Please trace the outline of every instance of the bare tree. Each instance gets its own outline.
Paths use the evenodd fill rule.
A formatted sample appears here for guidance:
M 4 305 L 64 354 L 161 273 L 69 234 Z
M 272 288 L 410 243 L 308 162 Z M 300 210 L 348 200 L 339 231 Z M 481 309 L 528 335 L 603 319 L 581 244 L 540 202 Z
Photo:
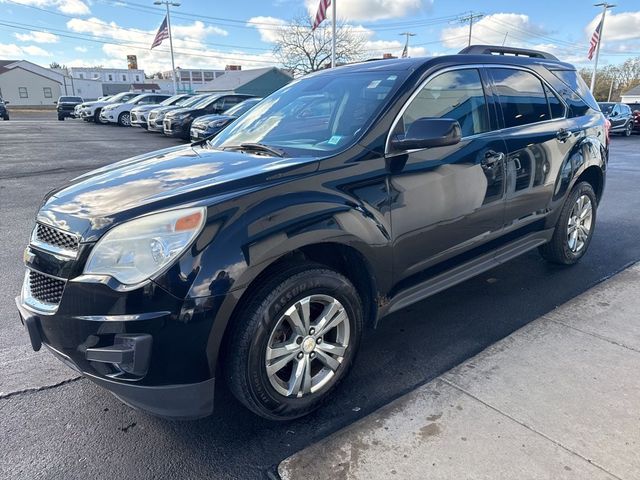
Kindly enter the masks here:
M 606 101 L 609 97 L 609 92 L 611 89 L 611 101 L 619 101 L 622 94 L 634 87 L 640 85 L 640 57 L 634 57 L 626 60 L 623 64 L 617 65 L 609 65 L 598 70 L 595 87 L 593 93 L 595 98 L 600 101 Z M 579 71 L 588 85 L 590 82 L 592 71 L 591 69 L 583 69 Z
M 278 28 L 274 50 L 274 54 L 283 66 L 297 76 L 303 75 L 326 67 L 331 62 L 331 38 L 332 34 L 330 23 L 326 22 L 312 32 L 312 20 L 306 16 L 301 16 L 293 19 L 289 24 Z M 336 28 L 336 63 L 346 63 L 361 60 L 364 54 L 366 38 L 364 34 L 360 32 L 352 26 L 339 22 Z

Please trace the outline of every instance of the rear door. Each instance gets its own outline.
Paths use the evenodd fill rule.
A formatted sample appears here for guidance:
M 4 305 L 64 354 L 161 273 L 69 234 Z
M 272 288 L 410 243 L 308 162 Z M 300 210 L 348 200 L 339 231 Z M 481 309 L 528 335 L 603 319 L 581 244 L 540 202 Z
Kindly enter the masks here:
M 508 66 L 499 66 L 487 68 L 497 98 L 501 117 L 503 137 L 507 145 L 506 179 L 506 201 L 505 226 L 509 231 L 526 225 L 544 217 L 548 213 L 558 172 L 579 136 L 579 132 L 566 118 L 566 106 L 550 86 L 531 70 Z

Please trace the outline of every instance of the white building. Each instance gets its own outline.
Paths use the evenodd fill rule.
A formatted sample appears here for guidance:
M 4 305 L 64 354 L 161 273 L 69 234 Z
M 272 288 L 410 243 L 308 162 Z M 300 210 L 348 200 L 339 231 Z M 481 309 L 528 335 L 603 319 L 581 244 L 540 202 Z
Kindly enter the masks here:
M 621 94 L 621 99 L 622 103 L 632 103 L 630 104 L 640 103 L 640 85 L 633 88 Z
M 145 82 L 145 78 L 144 71 L 140 69 L 93 68 L 93 67 L 70 67 L 68 70 L 72 79 L 100 81 L 102 84 L 102 95 L 111 95 L 125 91 L 129 91 L 132 84 L 140 84 Z
M 94 99 L 102 95 L 102 86 L 100 82 L 85 80 L 74 81 L 71 77 L 66 76 L 64 71 L 46 68 L 24 60 L 0 60 L 0 97 L 9 102 L 13 106 L 47 106 L 52 108 L 59 96 L 66 95 L 80 96 L 86 99 Z
M 184 69 L 180 67 L 176 68 L 177 80 L 178 85 L 177 86 L 179 92 L 193 92 L 200 87 L 207 83 L 224 74 L 225 70 L 201 69 Z M 162 71 L 163 79 L 173 81 L 173 71 Z

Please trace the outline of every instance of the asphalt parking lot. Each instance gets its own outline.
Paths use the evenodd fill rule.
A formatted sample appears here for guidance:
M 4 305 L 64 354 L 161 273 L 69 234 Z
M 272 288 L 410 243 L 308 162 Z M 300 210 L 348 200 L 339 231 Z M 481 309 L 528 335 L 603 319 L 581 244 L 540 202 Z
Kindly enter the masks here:
M 387 318 L 378 329 L 367 333 L 353 370 L 325 408 L 305 418 L 287 423 L 274 423 L 258 418 L 237 404 L 221 381 L 217 386 L 214 416 L 193 422 L 171 422 L 134 411 L 88 381 L 75 379 L 56 386 L 53 378 L 28 360 L 27 338 L 20 325 L 12 299 L 18 294 L 24 272 L 21 261 L 41 198 L 49 190 L 90 169 L 151 150 L 175 145 L 180 142 L 134 129 L 90 124 L 75 120 L 59 122 L 52 116 L 32 114 L 27 117 L 13 116 L 11 122 L 0 122 L 0 258 L 3 273 L 0 277 L 0 380 L 10 378 L 11 389 L 0 388 L 0 478 L 235 478 L 240 479 L 265 478 L 282 459 L 445 372 L 524 325 L 640 259 L 640 194 L 640 137 L 613 137 L 606 189 L 590 251 L 578 265 L 570 268 L 548 265 L 534 251 Z M 40 351 L 37 358 L 58 368 L 57 362 L 47 351 Z

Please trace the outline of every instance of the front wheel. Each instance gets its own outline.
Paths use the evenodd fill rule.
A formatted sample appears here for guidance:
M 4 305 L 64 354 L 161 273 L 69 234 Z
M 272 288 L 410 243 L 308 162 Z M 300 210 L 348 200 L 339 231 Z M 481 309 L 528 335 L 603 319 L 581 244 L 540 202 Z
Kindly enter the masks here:
M 286 268 L 266 281 L 250 298 L 249 302 L 234 319 L 223 362 L 225 375 L 232 391 L 239 401 L 256 414 L 272 420 L 286 420 L 304 416 L 319 407 L 347 373 L 354 359 L 361 337 L 363 318 L 361 301 L 356 289 L 346 277 L 321 265 L 308 263 Z
M 540 254 L 550 262 L 568 265 L 574 264 L 586 253 L 594 232 L 596 220 L 597 198 L 591 185 L 587 182 L 580 182 L 573 189 L 569 195 L 563 207 L 550 242 L 539 247 Z
M 633 123 L 634 122 L 630 121 L 625 128 L 624 135 L 624 136 L 628 137 L 632 135 L 633 127 Z
M 118 123 L 120 126 L 127 127 L 131 125 L 131 121 L 130 114 L 129 112 L 124 112 L 119 115 L 118 119 Z

